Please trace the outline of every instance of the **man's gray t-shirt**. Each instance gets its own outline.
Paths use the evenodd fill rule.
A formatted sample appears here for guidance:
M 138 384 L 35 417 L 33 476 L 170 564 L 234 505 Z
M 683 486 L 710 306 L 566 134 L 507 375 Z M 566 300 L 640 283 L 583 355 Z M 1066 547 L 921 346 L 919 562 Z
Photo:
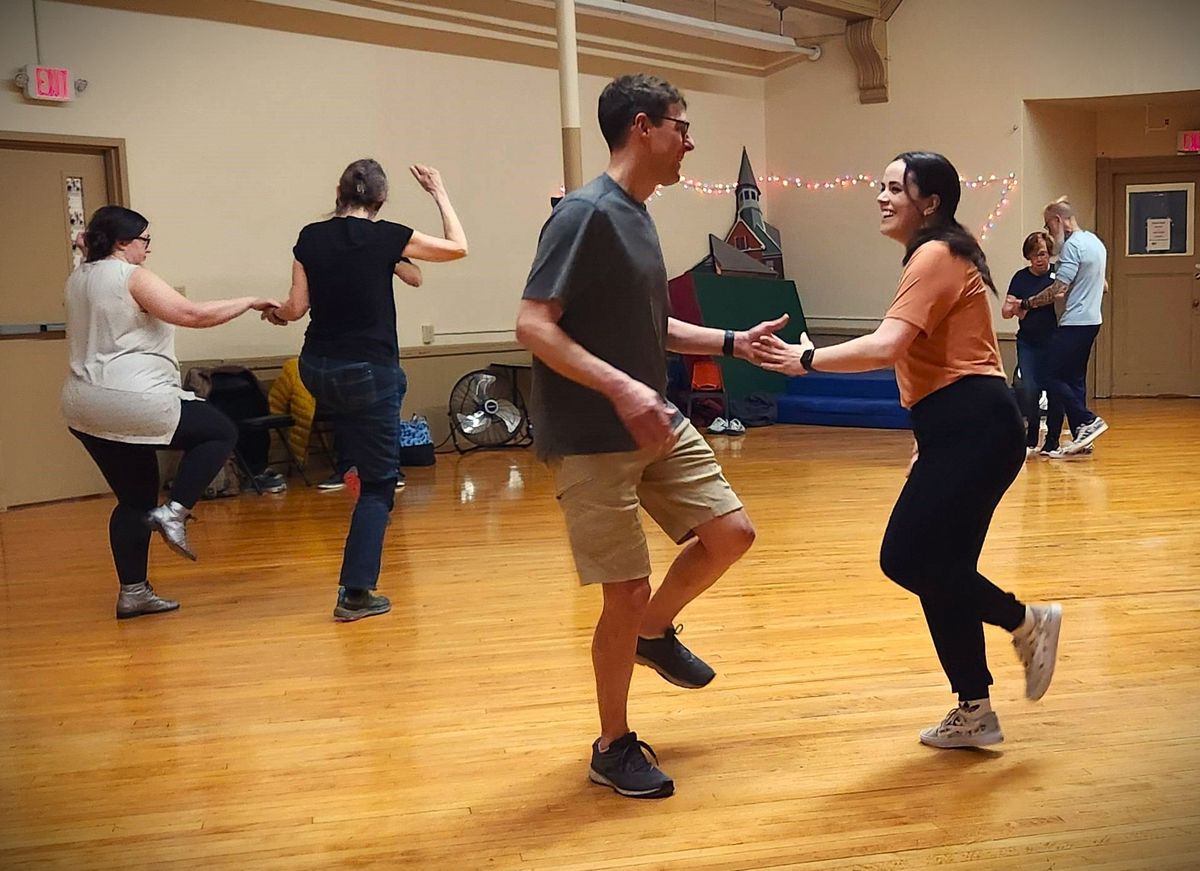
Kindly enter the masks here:
M 666 270 L 656 229 L 646 207 L 629 196 L 609 175 L 603 174 L 565 197 L 555 208 L 541 231 L 537 252 L 522 298 L 558 302 L 564 312 L 558 326 L 589 352 L 664 395 L 666 387 L 666 342 L 669 302 Z M 533 362 L 533 421 L 538 456 L 545 457 L 630 451 L 637 445 L 606 397 L 556 373 L 535 356 Z

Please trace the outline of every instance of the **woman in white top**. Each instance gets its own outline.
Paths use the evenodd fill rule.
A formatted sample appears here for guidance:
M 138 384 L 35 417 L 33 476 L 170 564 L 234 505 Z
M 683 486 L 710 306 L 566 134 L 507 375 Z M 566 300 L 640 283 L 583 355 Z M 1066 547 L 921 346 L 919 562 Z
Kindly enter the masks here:
M 174 347 L 174 326 L 207 327 L 223 324 L 252 309 L 262 311 L 279 305 L 275 300 L 248 297 L 199 303 L 187 299 L 142 265 L 150 249 L 147 218 L 121 206 L 105 206 L 94 212 L 85 233 L 86 261 L 70 275 L 65 290 L 70 369 L 62 391 L 62 410 L 70 431 L 82 442 L 119 499 L 110 519 L 110 543 L 121 588 L 116 609 L 118 619 L 173 610 L 180 604 L 157 596 L 146 578 L 150 533 L 156 529 L 174 551 L 195 560 L 186 538 L 185 523 L 203 491 L 231 453 L 237 437 L 237 427 L 217 409 L 182 389 Z M 159 476 L 156 450 L 184 451 L 168 502 L 158 507 Z

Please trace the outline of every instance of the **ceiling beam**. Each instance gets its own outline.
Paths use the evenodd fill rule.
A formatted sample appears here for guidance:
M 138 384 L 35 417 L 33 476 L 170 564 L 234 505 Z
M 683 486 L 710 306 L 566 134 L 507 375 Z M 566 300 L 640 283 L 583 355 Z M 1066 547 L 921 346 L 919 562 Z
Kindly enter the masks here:
M 771 0 L 778 6 L 795 8 L 836 17 L 850 22 L 866 19 L 876 19 L 889 20 L 903 0 Z
M 827 15 L 849 21 L 853 21 L 880 17 L 880 0 L 774 0 L 779 6 L 795 8 Z

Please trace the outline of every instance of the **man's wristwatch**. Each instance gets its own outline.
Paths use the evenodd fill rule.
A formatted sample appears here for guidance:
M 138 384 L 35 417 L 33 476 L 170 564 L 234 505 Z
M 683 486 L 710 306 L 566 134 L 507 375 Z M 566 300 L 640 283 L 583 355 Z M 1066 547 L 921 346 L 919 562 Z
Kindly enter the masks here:
M 815 352 L 815 348 L 807 348 L 802 354 L 800 360 L 801 365 L 806 373 L 809 372 L 815 371 L 813 365 L 813 359 Z
M 724 331 L 723 350 L 723 355 L 727 357 L 734 357 L 735 332 L 728 329 Z

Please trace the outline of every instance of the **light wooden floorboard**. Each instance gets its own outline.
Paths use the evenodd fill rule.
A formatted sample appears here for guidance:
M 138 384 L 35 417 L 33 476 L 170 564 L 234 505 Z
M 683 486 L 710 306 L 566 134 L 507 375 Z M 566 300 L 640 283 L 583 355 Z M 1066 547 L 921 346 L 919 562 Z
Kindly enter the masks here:
M 117 623 L 106 531 L 108 497 L 0 513 L 0 869 L 319 869 L 345 867 L 591 871 L 595 869 L 993 869 L 1200 869 L 1200 401 L 1100 402 L 1111 427 L 1089 460 L 1029 462 L 997 513 L 980 569 L 1025 599 L 1062 601 L 1066 618 L 1058 675 L 1042 703 L 1023 701 L 1020 668 L 1002 631 L 988 629 L 996 706 L 1008 740 L 992 752 L 938 752 L 917 744 L 916 734 L 953 704 L 915 600 L 878 573 L 878 545 L 909 454 L 908 433 L 778 426 L 712 442 L 760 533 L 751 553 L 682 616 L 686 642 L 718 669 L 718 679 L 704 691 L 680 691 L 640 668 L 633 681 L 631 720 L 677 782 L 677 795 L 660 803 L 628 801 L 585 781 L 587 753 L 596 729 L 588 644 L 600 595 L 577 586 L 548 475 L 527 450 L 440 457 L 437 467 L 411 470 L 389 533 L 382 589 L 395 603 L 390 615 L 344 626 L 330 619 L 350 497 L 304 489 L 201 504 L 191 535 L 201 561 L 187 564 L 154 543 L 151 579 L 184 606 L 178 613 Z M 655 530 L 651 547 L 659 578 L 676 548 Z

